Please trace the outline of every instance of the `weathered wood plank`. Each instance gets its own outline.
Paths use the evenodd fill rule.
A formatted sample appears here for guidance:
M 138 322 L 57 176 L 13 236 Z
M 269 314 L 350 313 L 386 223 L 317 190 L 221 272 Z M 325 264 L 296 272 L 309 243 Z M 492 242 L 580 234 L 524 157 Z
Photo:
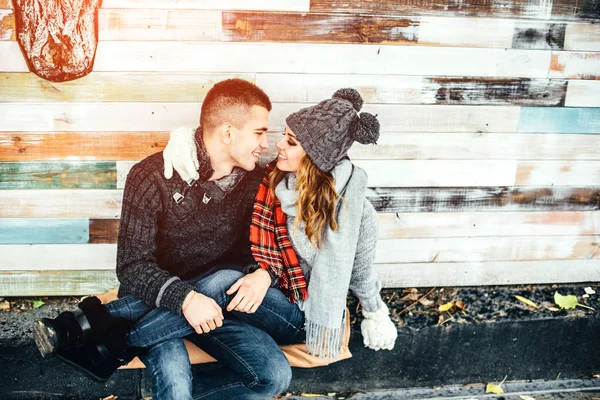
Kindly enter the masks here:
M 573 80 L 569 81 L 565 104 L 568 107 L 600 107 L 600 80 Z
M 221 10 L 259 10 L 294 11 L 309 11 L 309 0 L 288 0 L 284 1 L 276 0 L 230 0 L 226 2 L 219 0 L 203 0 L 201 3 L 196 0 L 103 0 L 102 6 L 105 8 L 147 9 L 146 8 L 171 9 L 188 9 Z
M 520 115 L 517 132 L 526 133 L 557 133 L 596 134 L 600 133 L 600 108 L 556 108 L 550 109 L 542 107 L 522 107 L 520 110 Z
M 0 9 L 0 41 L 16 40 L 15 27 L 15 21 L 14 14 L 13 10 L 9 9 Z
M 549 78 L 584 79 L 600 79 L 600 52 L 554 52 L 553 50 L 550 65 Z
M 587 185 L 591 186 L 600 185 L 600 161 L 518 161 L 517 166 L 515 185 L 554 186 L 565 186 L 569 185 L 578 186 L 583 186 Z
M 495 285 L 544 284 L 590 282 L 596 282 L 600 280 L 600 263 L 596 260 L 553 260 L 551 261 L 508 261 L 486 262 L 446 263 L 434 263 L 425 265 L 421 263 L 389 264 L 379 264 L 375 265 L 383 286 L 387 288 L 414 287 L 466 286 Z
M 0 72 L 29 72 L 29 69 L 17 42 L 15 41 L 0 41 Z
M 89 243 L 102 244 L 108 244 L 117 242 L 117 236 L 118 232 L 119 220 L 117 219 L 89 219 Z
M 419 21 L 411 18 L 390 16 L 343 14 L 313 13 L 299 13 L 245 12 L 223 12 L 222 21 L 224 39 L 228 41 L 253 42 L 261 41 L 282 42 L 344 43 L 416 43 L 418 39 Z
M 419 17 L 420 21 L 418 33 L 418 45 L 443 46 L 477 47 L 492 48 L 511 48 L 515 22 L 514 20 L 504 19 L 482 18 L 457 18 L 454 14 L 450 17 L 435 17 L 425 16 Z
M 600 187 L 572 187 L 519 187 L 441 188 L 375 188 L 368 190 L 367 197 L 378 212 L 390 213 L 401 212 L 450 212 L 473 211 L 589 211 L 600 210 Z M 121 209 L 122 190 L 51 190 L 44 190 L 42 197 L 39 191 L 31 190 L 16 190 L 0 191 L 0 207 L 3 217 L 41 217 L 106 219 L 119 218 Z
M 270 95 L 272 101 L 281 102 L 317 102 L 329 97 L 340 87 L 354 87 L 360 92 L 366 103 L 381 104 L 444 104 L 467 105 L 516 105 L 559 106 L 563 105 L 568 81 L 559 79 L 496 78 L 460 77 L 430 77 L 334 74 L 257 74 L 256 83 Z
M 410 213 L 435 212 L 494 211 L 600 211 L 600 186 L 594 187 L 565 187 L 496 187 L 460 188 L 375 188 L 368 191 L 367 196 L 377 211 L 391 213 L 397 212 Z
M 207 92 L 219 81 L 235 77 L 254 81 L 254 74 L 187 74 L 109 73 L 93 72 L 78 80 L 59 83 L 53 83 L 39 77 L 32 73 L 0 73 L 0 82 L 2 82 L 2 91 L 0 91 L 0 102 L 154 102 L 202 102 Z
M 518 237 L 509 237 L 429 238 L 407 239 L 387 239 L 378 241 L 375 262 L 380 264 L 401 263 L 472 262 L 503 261 L 524 261 L 600 259 L 600 236 L 548 236 L 534 237 L 528 236 Z
M 8 271 L 0 272 L 0 296 L 74 296 L 104 293 L 118 286 L 118 281 L 114 271 L 100 270 L 85 270 L 81 271 Z
M 0 244 L 66 244 L 87 243 L 90 236 L 89 224 L 88 219 L 74 218 L 65 219 L 45 218 L 0 218 Z
M 361 14 L 385 14 L 458 16 L 547 19 L 566 19 L 570 20 L 587 19 L 600 19 L 600 8 L 595 0 L 585 0 L 577 2 L 566 0 L 547 1 L 543 0 L 517 0 L 499 1 L 495 0 L 483 2 L 479 1 L 463 1 L 437 2 L 406 0 L 349 0 L 311 0 L 310 10 L 314 12 L 349 12 Z
M 121 210 L 122 190 L 57 190 L 49 189 L 42 192 L 35 190 L 0 190 L 0 208 L 2 212 L 2 217 L 51 217 L 62 218 L 66 217 L 73 218 L 119 218 Z
M 161 9 L 109 9 L 101 8 L 98 13 L 98 27 L 100 39 L 105 41 L 118 40 L 140 40 L 144 41 L 151 40 L 189 41 L 220 41 L 222 36 L 221 11 Z
M 117 167 L 115 162 L 62 161 L 64 162 L 0 162 L 0 189 L 65 189 L 69 188 L 90 189 L 111 189 L 116 188 L 117 178 Z
M 28 132 L 1 132 L 0 137 L 0 161 L 30 161 L 53 160 L 72 160 L 76 158 L 82 160 L 141 160 L 147 156 L 163 150 L 169 138 L 169 132 Z
M 110 270 L 114 272 L 116 265 L 116 244 L 41 244 L 37 245 L 2 245 L 0 255 L 0 271 L 12 271 L 16 270 L 29 271 L 43 270 L 48 271 L 71 270 Z
M 600 24 L 571 23 L 566 26 L 564 49 L 567 50 L 592 51 L 600 51 Z
M 564 47 L 566 23 L 547 23 L 541 24 L 538 22 L 520 21 L 516 23 L 515 28 L 512 45 L 513 48 L 547 50 L 562 50 Z
M 126 72 L 137 71 L 162 71 L 203 73 L 207 72 L 228 73 L 254 73 L 259 72 L 290 73 L 404 74 L 408 75 L 506 77 L 547 78 L 551 51 L 540 51 L 507 49 L 486 49 L 360 44 L 257 43 L 210 43 L 188 42 L 99 42 L 94 71 L 116 71 Z
M 379 223 L 379 239 L 416 238 L 463 237 L 496 237 L 519 236 L 570 236 L 600 234 L 600 213 L 594 211 L 574 212 L 551 212 L 468 212 L 446 213 L 383 213 L 378 215 Z
M 72 132 L 84 131 L 88 132 L 161 131 L 171 131 L 182 126 L 197 126 L 201 104 L 194 103 L 106 103 L 5 103 L 0 109 L 0 132 L 22 131 L 37 132 L 59 131 Z M 367 105 L 363 110 L 379 115 L 382 132 L 516 132 L 519 116 L 519 107 L 484 106 L 478 107 L 464 106 L 411 105 Z M 285 126 L 285 117 L 303 107 L 315 104 L 275 103 L 270 114 L 270 129 L 274 131 L 283 130 Z

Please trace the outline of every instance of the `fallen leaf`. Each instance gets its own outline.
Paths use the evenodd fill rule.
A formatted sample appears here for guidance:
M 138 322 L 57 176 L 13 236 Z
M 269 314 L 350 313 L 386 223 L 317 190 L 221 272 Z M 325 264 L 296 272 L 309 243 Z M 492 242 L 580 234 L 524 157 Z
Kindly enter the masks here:
M 492 383 L 488 383 L 486 386 L 486 393 L 503 394 L 504 394 L 504 392 L 500 385 L 497 385 Z
M 557 292 L 555 292 L 554 296 L 554 300 L 557 305 L 562 309 L 570 309 L 575 308 L 578 304 L 578 302 L 576 296 L 572 295 L 568 295 L 564 296 Z
M 595 378 L 600 378 L 600 374 L 593 374 L 592 377 Z
M 303 397 L 321 397 L 324 395 L 319 394 L 305 393 L 301 393 L 300 396 Z
M 457 300 L 455 304 L 457 308 L 461 309 L 459 310 L 464 310 L 465 306 L 465 305 L 461 300 Z
M 449 302 L 439 306 L 438 310 L 440 311 L 438 312 L 445 312 L 451 310 L 454 305 L 454 301 L 451 301 Z
M 419 293 L 410 293 L 405 296 L 401 298 L 400 297 L 400 301 L 416 301 L 418 300 L 420 296 Z
M 591 287 L 587 287 L 585 288 L 584 289 L 585 293 L 589 295 L 592 295 L 596 293 Z
M 10 303 L 7 301 L 2 301 L 4 302 L 0 302 L 0 311 L 6 311 L 10 310 Z
M 45 302 L 41 300 L 34 300 L 33 303 L 33 308 L 36 309 L 40 307 L 45 304 Z
M 426 307 L 430 306 L 434 304 L 434 301 L 426 298 L 423 298 L 419 300 L 419 302 L 420 304 Z
M 536 400 L 536 399 L 530 396 L 522 395 L 518 396 L 523 400 Z
M 560 311 L 560 309 L 553 307 L 547 307 L 548 310 L 556 312 Z
M 514 295 L 515 298 L 528 305 L 537 309 L 538 308 L 539 308 L 537 304 L 530 300 L 524 297 L 518 295 Z

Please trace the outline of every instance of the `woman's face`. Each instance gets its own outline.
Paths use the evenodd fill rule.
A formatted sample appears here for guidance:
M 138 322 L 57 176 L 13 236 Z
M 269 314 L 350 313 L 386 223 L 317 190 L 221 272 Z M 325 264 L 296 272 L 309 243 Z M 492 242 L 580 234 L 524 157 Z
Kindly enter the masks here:
M 299 169 L 301 161 L 306 155 L 305 151 L 302 147 L 294 134 L 289 127 L 286 126 L 284 136 L 275 144 L 278 151 L 277 167 L 282 171 L 296 173 Z

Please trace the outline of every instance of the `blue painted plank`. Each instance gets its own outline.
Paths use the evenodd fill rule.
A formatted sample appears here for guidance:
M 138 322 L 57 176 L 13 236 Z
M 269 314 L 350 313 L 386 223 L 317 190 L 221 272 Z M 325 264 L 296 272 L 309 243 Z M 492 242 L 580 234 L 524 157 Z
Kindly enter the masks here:
M 0 244 L 71 244 L 88 243 L 89 239 L 89 223 L 88 219 L 77 218 L 71 219 L 41 218 L 0 218 Z
M 600 108 L 559 108 L 537 107 L 521 107 L 518 129 L 518 133 L 563 133 L 586 134 L 600 134 Z
M 0 162 L 0 189 L 64 189 L 68 188 L 91 189 L 115 189 L 117 182 L 116 161 L 50 161 L 48 162 Z

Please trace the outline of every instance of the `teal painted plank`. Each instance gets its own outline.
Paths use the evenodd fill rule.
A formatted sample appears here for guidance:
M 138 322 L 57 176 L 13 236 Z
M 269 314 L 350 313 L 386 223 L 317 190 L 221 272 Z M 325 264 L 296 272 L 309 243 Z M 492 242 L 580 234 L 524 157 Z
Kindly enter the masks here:
M 536 107 L 521 107 L 518 129 L 519 133 L 565 133 L 588 134 L 600 134 L 600 108 L 558 108 Z
M 80 218 L 67 219 L 45 218 L 0 218 L 0 244 L 73 244 L 88 243 L 89 239 L 89 220 Z
M 117 173 L 116 162 L 108 161 L 99 162 L 93 161 L 68 161 L 64 162 L 6 162 L 0 163 L 0 189 L 56 189 L 71 188 L 94 189 L 115 189 L 117 182 Z

